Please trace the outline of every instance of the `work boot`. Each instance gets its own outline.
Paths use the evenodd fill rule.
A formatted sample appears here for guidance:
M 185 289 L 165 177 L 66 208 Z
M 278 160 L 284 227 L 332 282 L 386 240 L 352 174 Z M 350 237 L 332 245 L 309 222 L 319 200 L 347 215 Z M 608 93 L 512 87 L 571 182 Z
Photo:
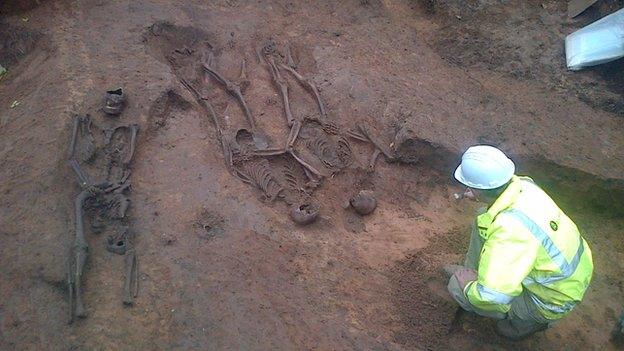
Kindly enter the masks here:
M 443 270 L 446 277 L 449 278 L 456 272 L 460 269 L 466 268 L 465 267 L 461 265 L 451 264 L 447 264 L 443 266 Z
M 549 325 L 546 323 L 539 323 L 526 321 L 518 319 L 506 319 L 496 322 L 496 332 L 500 335 L 514 341 L 518 341 L 532 335 L 537 332 L 547 329 Z

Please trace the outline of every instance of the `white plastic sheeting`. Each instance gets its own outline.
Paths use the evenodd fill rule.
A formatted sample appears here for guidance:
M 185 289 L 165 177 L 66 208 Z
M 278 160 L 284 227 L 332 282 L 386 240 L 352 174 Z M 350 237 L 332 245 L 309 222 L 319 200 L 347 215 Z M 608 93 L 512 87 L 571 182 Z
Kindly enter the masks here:
M 584 67 L 593 66 L 615 60 L 624 56 L 624 9 L 620 10 L 597 21 L 567 36 L 565 40 L 565 46 L 567 66 L 569 70 L 579 70 Z

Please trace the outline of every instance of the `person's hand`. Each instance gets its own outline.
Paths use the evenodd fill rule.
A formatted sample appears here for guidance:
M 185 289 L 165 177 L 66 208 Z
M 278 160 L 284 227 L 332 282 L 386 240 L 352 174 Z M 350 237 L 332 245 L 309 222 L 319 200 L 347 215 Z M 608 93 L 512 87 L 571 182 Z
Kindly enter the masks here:
M 463 291 L 469 282 L 474 281 L 477 279 L 477 272 L 474 270 L 467 268 L 463 268 L 458 270 L 454 273 L 454 275 L 458 281 L 460 286 Z

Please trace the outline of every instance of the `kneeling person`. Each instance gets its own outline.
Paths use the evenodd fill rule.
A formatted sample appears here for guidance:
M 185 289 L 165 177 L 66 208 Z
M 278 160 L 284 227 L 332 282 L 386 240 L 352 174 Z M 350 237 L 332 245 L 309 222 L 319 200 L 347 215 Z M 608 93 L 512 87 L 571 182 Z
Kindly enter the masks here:
M 470 188 L 478 199 L 488 203 L 489 207 L 476 217 L 464 266 L 446 266 L 445 271 L 453 274 L 448 285 L 449 292 L 464 310 L 501 320 L 496 324 L 499 334 L 517 340 L 544 329 L 570 312 L 582 298 L 589 284 L 593 270 L 591 251 L 573 221 L 564 214 L 550 197 L 529 178 L 514 175 L 515 165 L 503 152 L 492 146 L 480 145 L 469 148 L 464 154 L 460 165 L 455 172 L 455 179 Z

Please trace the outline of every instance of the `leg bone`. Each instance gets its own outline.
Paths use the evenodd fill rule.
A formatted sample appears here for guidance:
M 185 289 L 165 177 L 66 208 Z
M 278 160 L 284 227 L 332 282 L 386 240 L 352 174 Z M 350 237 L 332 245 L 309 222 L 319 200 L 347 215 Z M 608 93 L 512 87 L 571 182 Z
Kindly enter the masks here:
M 284 111 L 289 126 L 292 126 L 294 122 L 294 118 L 293 118 L 288 95 L 288 87 L 286 82 L 281 75 L 277 66 L 272 56 L 269 61 L 270 70 L 272 74 L 274 82 L 279 88 L 281 93 L 284 106 Z
M 327 115 L 325 108 L 317 88 L 310 80 L 306 79 L 293 68 L 289 66 L 284 64 L 280 64 L 281 67 L 289 71 L 299 82 L 310 90 L 316 99 L 320 112 L 323 117 L 326 117 Z
M 133 305 L 133 300 L 136 296 L 138 292 L 138 275 L 137 277 L 138 269 L 136 253 L 134 248 L 130 248 L 126 253 L 125 258 L 125 276 L 123 292 L 123 303 L 126 305 Z
M 139 127 L 137 124 L 133 124 L 129 127 L 131 132 L 130 139 L 130 150 L 128 154 L 126 156 L 123 161 L 125 167 L 126 166 L 127 167 L 131 161 L 135 152 L 136 144 L 136 140 L 139 129 Z
M 256 128 L 255 120 L 252 115 L 250 110 L 242 94 L 240 87 L 224 78 L 222 75 L 211 67 L 204 64 L 203 68 L 212 75 L 222 84 L 229 93 L 238 99 L 245 113 L 248 122 L 253 132 Z

